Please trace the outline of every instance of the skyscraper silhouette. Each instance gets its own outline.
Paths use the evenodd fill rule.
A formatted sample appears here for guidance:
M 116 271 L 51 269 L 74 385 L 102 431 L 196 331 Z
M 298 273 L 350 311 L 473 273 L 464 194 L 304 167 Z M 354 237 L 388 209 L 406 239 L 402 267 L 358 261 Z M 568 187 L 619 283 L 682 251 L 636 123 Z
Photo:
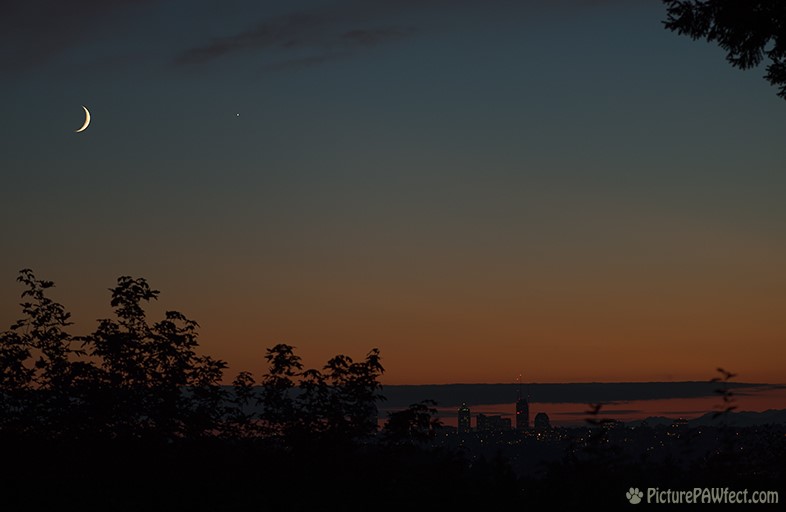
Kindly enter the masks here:
M 458 410 L 458 431 L 461 433 L 465 433 L 470 432 L 471 428 L 471 413 L 469 408 L 464 402 Z
M 537 431 L 542 432 L 550 430 L 551 426 L 550 424 L 550 420 L 548 416 L 545 412 L 540 412 L 535 415 L 534 422 L 534 429 Z
M 516 430 L 523 431 L 528 430 L 530 426 L 529 419 L 529 407 L 528 400 L 522 395 L 521 388 L 521 377 L 519 374 L 518 381 L 518 390 L 516 404 Z

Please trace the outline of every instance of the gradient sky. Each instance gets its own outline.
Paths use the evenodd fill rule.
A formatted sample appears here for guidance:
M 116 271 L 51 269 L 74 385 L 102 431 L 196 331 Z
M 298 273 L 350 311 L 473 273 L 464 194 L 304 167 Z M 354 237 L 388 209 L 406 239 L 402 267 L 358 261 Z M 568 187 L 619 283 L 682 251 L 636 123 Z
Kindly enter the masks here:
M 748 382 L 786 382 L 786 169 L 786 104 L 762 78 L 764 70 L 736 71 L 716 46 L 675 35 L 662 27 L 665 10 L 659 1 L 336 0 L 332 1 L 170 0 L 13 0 L 0 7 L 0 89 L 4 122 L 0 128 L 0 329 L 19 317 L 17 271 L 28 266 L 58 285 L 53 295 L 74 313 L 74 333 L 84 334 L 110 313 L 108 289 L 121 274 L 145 278 L 163 294 L 151 314 L 174 308 L 200 322 L 203 351 L 228 361 L 232 372 L 263 369 L 264 349 L 278 342 L 293 344 L 311 367 L 340 352 L 360 359 L 372 346 L 381 348 L 388 384 L 470 382 L 559 381 L 704 380 L 723 365 Z M 83 134 L 73 133 L 83 122 L 82 104 L 92 110 L 93 122 Z

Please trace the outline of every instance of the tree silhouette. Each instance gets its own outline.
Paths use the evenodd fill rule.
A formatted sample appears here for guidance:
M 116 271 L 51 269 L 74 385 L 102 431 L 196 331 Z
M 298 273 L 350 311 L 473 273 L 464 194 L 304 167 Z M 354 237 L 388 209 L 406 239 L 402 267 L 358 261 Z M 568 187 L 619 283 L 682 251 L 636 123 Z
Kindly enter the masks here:
M 103 319 L 94 333 L 81 339 L 87 353 L 99 362 L 100 373 L 94 391 L 96 411 L 102 417 L 98 424 L 106 429 L 102 434 L 112 437 L 152 437 L 169 440 L 181 437 L 197 437 L 215 432 L 222 415 L 223 392 L 220 385 L 226 363 L 196 353 L 198 324 L 177 311 L 167 311 L 163 320 L 149 326 L 143 304 L 158 298 L 159 292 L 150 288 L 145 279 L 123 276 L 118 279 L 116 287 L 111 290 L 116 319 Z
M 354 362 L 349 356 L 339 355 L 329 360 L 323 370 L 328 389 L 326 423 L 328 431 L 352 439 L 363 438 L 377 431 L 377 401 L 385 399 L 379 392 L 381 385 L 378 380 L 383 371 L 379 350 L 375 348 L 370 351 L 363 362 Z
M 714 390 L 716 394 L 720 395 L 722 399 L 722 405 L 716 407 L 718 410 L 713 414 L 713 418 L 726 417 L 738 407 L 734 404 L 734 392 L 730 389 L 729 384 L 733 378 L 738 375 L 719 367 L 717 370 L 721 377 L 715 377 L 710 380 L 710 382 L 716 382 L 720 383 L 720 387 Z
M 394 444 L 406 443 L 424 443 L 433 439 L 442 423 L 437 417 L 436 402 L 432 400 L 424 400 L 418 403 L 412 404 L 406 409 L 390 413 L 388 419 L 383 428 L 383 432 L 387 439 Z
M 13 329 L 0 334 L 0 431 L 7 436 L 22 434 L 25 430 L 27 415 L 26 405 L 28 401 L 33 380 L 34 370 L 26 366 L 25 362 L 32 357 L 30 345 L 22 334 Z
M 102 436 L 125 438 L 141 436 L 143 430 L 149 430 L 148 420 L 147 388 L 152 374 L 147 363 L 152 363 L 151 350 L 153 342 L 153 333 L 147 322 L 142 302 L 158 298 L 159 291 L 151 289 L 144 280 L 135 280 L 128 277 L 121 277 L 112 292 L 111 305 L 114 309 L 116 319 L 101 319 L 95 332 L 83 338 L 83 345 L 89 354 L 97 363 L 100 371 L 92 393 L 97 434 Z
M 379 377 L 384 370 L 381 364 L 379 351 L 373 348 L 362 362 L 354 362 L 349 356 L 338 355 L 330 359 L 322 370 L 310 369 L 304 371 L 300 358 L 294 352 L 294 346 L 279 344 L 267 351 L 266 358 L 270 364 L 268 372 L 261 380 L 260 404 L 263 408 L 261 418 L 266 434 L 279 437 L 286 443 L 302 443 L 311 440 L 330 438 L 335 442 L 351 442 L 369 435 L 377 430 L 377 401 L 385 399 L 380 393 Z
M 763 0 L 751 1 L 729 0 L 662 0 L 667 7 L 667 18 L 664 24 L 666 28 L 681 35 L 688 35 L 694 40 L 704 38 L 709 42 L 716 42 L 727 54 L 727 59 L 735 68 L 748 69 L 758 66 L 765 58 L 769 61 L 764 78 L 778 88 L 778 95 L 786 100 L 786 3 L 781 0 Z
M 226 401 L 224 408 L 225 412 L 224 422 L 221 433 L 228 439 L 248 439 L 260 435 L 260 430 L 254 409 L 259 400 L 255 388 L 256 383 L 251 372 L 244 371 L 239 373 L 232 383 L 233 391 Z
M 217 433 L 223 416 L 224 393 L 220 385 L 225 362 L 197 354 L 197 324 L 177 311 L 167 311 L 164 319 L 151 325 L 147 321 L 142 303 L 157 298 L 159 292 L 150 288 L 145 280 L 122 276 L 113 290 L 111 302 L 116 318 L 100 320 L 96 332 L 84 337 L 72 336 L 66 329 L 71 325 L 70 315 L 63 306 L 47 296 L 47 291 L 54 286 L 52 282 L 37 279 L 31 270 L 23 269 L 18 280 L 26 286 L 21 304 L 24 317 L 0 335 L 0 413 L 0 431 L 5 435 L 33 435 L 41 439 L 152 438 L 163 440 L 188 437 L 193 438 Z
M 309 369 L 303 372 L 299 384 L 299 393 L 297 399 L 297 406 L 299 413 L 298 423 L 292 433 L 298 443 L 302 443 L 309 438 L 322 437 L 328 430 L 327 419 L 330 415 L 330 398 L 331 392 L 323 374 L 319 370 Z
M 302 368 L 301 358 L 294 354 L 294 347 L 284 344 L 278 344 L 268 350 L 265 357 L 269 364 L 269 372 L 263 376 L 261 382 L 262 388 L 260 402 L 263 408 L 261 416 L 266 435 L 285 436 L 296 421 L 295 399 L 292 392 L 296 384 L 294 379 L 300 376 Z
M 267 350 L 268 371 L 257 385 L 251 373 L 241 372 L 235 380 L 230 394 L 221 385 L 226 362 L 198 354 L 198 324 L 178 311 L 167 311 L 161 321 L 149 323 L 144 306 L 160 294 L 143 279 L 121 276 L 110 290 L 114 317 L 99 320 L 96 331 L 83 337 L 72 336 L 66 329 L 71 325 L 69 312 L 45 294 L 54 283 L 36 279 L 32 271 L 25 268 L 17 279 L 28 288 L 22 293 L 24 318 L 13 324 L 10 330 L 0 334 L 0 435 L 25 435 L 56 439 L 150 440 L 159 443 L 219 436 L 241 438 L 264 437 L 290 446 L 308 438 L 355 442 L 377 430 L 377 401 L 381 400 L 379 377 L 383 372 L 378 349 L 371 350 L 362 362 L 340 354 L 329 360 L 322 370 L 305 370 L 293 347 L 281 343 Z
M 84 355 L 84 351 L 71 347 L 75 340 L 66 330 L 71 324 L 70 315 L 61 304 L 54 301 L 46 295 L 47 290 L 55 286 L 53 282 L 36 279 L 31 269 L 22 269 L 17 280 L 28 288 L 21 294 L 24 301 L 20 305 L 25 316 L 13 324 L 10 330 L 0 334 L 0 361 L 2 373 L 0 388 L 3 416 L 0 424 L 5 428 L 12 429 L 18 434 L 23 433 L 44 437 L 56 437 L 74 429 L 84 403 L 83 382 L 91 376 L 91 365 L 83 361 L 72 361 L 72 358 Z

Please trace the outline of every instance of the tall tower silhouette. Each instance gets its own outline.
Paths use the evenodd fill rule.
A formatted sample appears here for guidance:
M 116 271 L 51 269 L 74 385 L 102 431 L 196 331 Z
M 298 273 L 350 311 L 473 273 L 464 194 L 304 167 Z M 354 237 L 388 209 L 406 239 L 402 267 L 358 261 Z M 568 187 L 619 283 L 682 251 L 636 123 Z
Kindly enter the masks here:
M 471 431 L 471 415 L 470 408 L 464 402 L 458 410 L 458 431 L 461 433 L 466 433 Z
M 521 386 L 521 375 L 518 376 L 518 388 L 516 404 L 516 416 L 515 420 L 516 426 L 516 430 L 521 431 L 525 431 L 530 428 L 529 413 L 529 407 L 528 398 L 523 396 Z

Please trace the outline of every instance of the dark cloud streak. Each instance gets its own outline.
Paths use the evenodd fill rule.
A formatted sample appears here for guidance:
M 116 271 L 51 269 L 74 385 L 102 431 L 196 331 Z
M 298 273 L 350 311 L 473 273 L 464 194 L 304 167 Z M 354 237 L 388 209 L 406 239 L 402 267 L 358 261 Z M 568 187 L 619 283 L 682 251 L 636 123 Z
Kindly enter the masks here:
M 215 38 L 208 44 L 188 49 L 177 56 L 174 62 L 178 65 L 201 64 L 241 51 L 252 49 L 262 50 L 277 47 L 283 49 L 288 49 L 315 43 L 324 38 L 321 34 L 325 27 L 325 20 L 314 16 L 303 14 L 295 14 L 270 22 L 263 23 L 249 30 L 229 36 Z
M 472 8 L 486 13 L 490 8 L 508 5 L 531 12 L 543 8 L 536 2 L 517 2 L 509 0 L 337 0 L 331 3 L 290 14 L 267 17 L 236 33 L 220 34 L 177 51 L 168 59 L 176 66 L 198 66 L 233 56 L 251 53 L 270 59 L 266 69 L 288 69 L 319 64 L 410 37 L 428 30 L 428 16 L 441 18 L 460 9 Z M 126 11 L 135 7 L 174 4 L 176 0 L 8 0 L 0 4 L 0 68 L 11 71 L 28 69 L 48 62 L 76 47 L 116 32 L 119 25 L 139 22 L 138 16 L 126 16 Z M 561 0 L 559 4 L 570 7 L 590 3 L 611 4 L 622 0 Z M 193 6 L 184 1 L 174 7 L 186 9 Z M 214 29 L 221 24 L 210 22 Z
M 316 55 L 295 57 L 267 67 L 279 70 L 320 64 L 326 61 L 346 57 L 353 49 L 368 48 L 414 35 L 416 31 L 410 27 L 358 28 L 342 29 L 343 19 L 302 13 L 287 16 L 260 24 L 249 30 L 228 36 L 216 38 L 205 45 L 191 48 L 183 52 L 174 59 L 174 64 L 179 66 L 204 64 L 225 57 L 242 52 L 276 50 L 278 54 L 295 49 L 304 49 L 313 51 Z
M 423 23 L 430 13 L 437 18 L 444 18 L 445 14 L 469 8 L 485 12 L 492 8 L 504 6 L 530 13 L 544 8 L 539 2 L 523 2 L 512 0 L 374 0 L 338 0 L 338 1 L 294 14 L 278 16 L 262 20 L 252 27 L 231 35 L 216 37 L 201 45 L 186 49 L 174 58 L 173 64 L 177 66 L 206 64 L 237 54 L 255 52 L 259 55 L 271 55 L 275 58 L 285 54 L 288 49 L 304 48 L 314 53 L 309 56 L 298 55 L 276 64 L 269 65 L 267 69 L 283 69 L 323 64 L 337 53 L 346 58 L 346 51 L 367 49 L 413 36 L 426 28 L 419 25 L 418 30 L 412 26 L 411 19 Z M 560 0 L 559 4 L 565 7 L 575 7 L 589 0 Z M 622 0 L 601 0 L 604 5 L 613 1 L 618 2 Z M 390 23 L 397 19 L 407 22 Z
M 283 71 L 307 68 L 321 65 L 327 62 L 347 58 L 353 54 L 350 52 L 333 52 L 304 57 L 284 60 L 267 65 L 264 69 L 270 71 Z

